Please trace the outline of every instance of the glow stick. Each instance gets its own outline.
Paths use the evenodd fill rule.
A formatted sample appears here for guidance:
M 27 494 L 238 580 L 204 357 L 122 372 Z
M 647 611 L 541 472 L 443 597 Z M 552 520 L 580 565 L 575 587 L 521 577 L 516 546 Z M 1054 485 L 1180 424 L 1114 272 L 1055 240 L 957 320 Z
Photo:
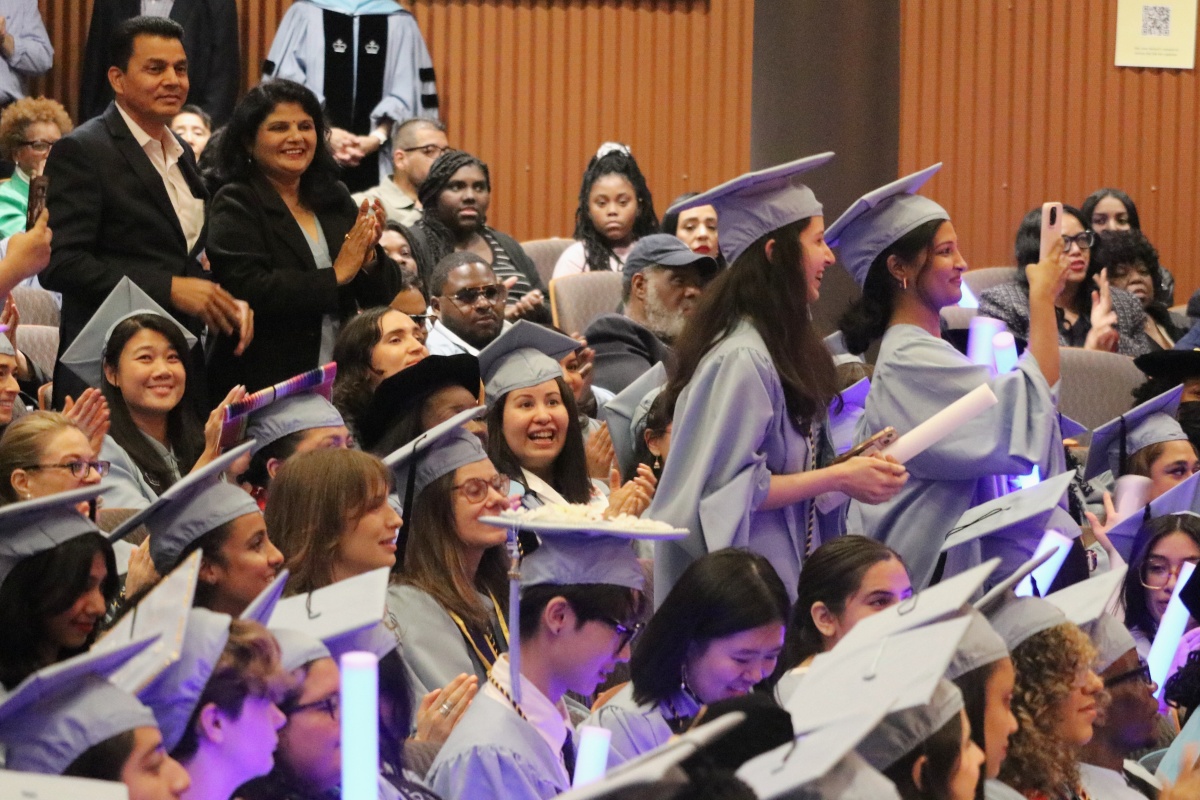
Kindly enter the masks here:
M 894 457 L 899 463 L 903 464 L 954 432 L 999 402 L 988 384 L 982 384 L 974 389 L 896 440 L 893 444 L 883 450 L 884 454 Z
M 344 654 L 340 659 L 341 679 L 341 800 L 377 800 L 379 791 L 378 738 L 379 719 L 378 714 L 378 670 L 377 658 L 373 653 L 353 651 Z
M 1115 522 L 1125 518 L 1138 511 L 1147 504 L 1147 494 L 1152 482 L 1150 478 L 1138 475 L 1124 475 L 1116 480 L 1114 490 L 1114 501 L 1116 512 L 1116 518 L 1109 523 Z
M 607 768 L 608 757 L 612 734 L 611 730 L 594 726 L 583 725 L 578 728 L 579 736 L 578 749 L 572 786 L 579 787 L 598 780 L 603 777 Z
M 1019 583 L 1015 590 L 1015 594 L 1020 597 L 1033 596 L 1034 581 L 1040 594 L 1044 596 L 1048 591 L 1066 559 L 1073 540 L 1055 530 L 1046 530 L 1035 551 L 1034 558 L 1050 551 L 1055 551 L 1053 555 L 1034 570 Z
M 518 529 L 511 526 L 508 530 L 506 548 L 510 557 L 509 578 L 509 657 L 512 695 L 514 702 L 518 705 L 522 703 L 520 672 L 520 575 L 520 562 L 521 556 L 518 538 Z
M 983 316 L 977 316 L 969 322 L 968 347 L 967 357 L 972 363 L 993 368 L 995 363 L 993 356 L 994 339 L 996 335 L 1007 330 L 1006 324 L 1000 320 Z
M 1180 592 L 1192 576 L 1196 565 L 1186 562 L 1181 567 L 1173 592 L 1154 639 L 1147 661 L 1149 665 L 1152 679 L 1158 686 L 1157 698 L 1161 701 L 1165 687 L 1168 671 L 1186 629 L 1190 614 L 1180 598 Z
M 997 374 L 1006 374 L 1016 368 L 1018 358 L 1014 336 L 1010 332 L 1005 331 L 994 335 L 993 340 L 993 349 Z
M 1030 473 L 1026 475 L 1016 476 L 1015 483 L 1019 489 L 1025 489 L 1039 484 L 1041 481 L 1039 466 L 1035 465 Z

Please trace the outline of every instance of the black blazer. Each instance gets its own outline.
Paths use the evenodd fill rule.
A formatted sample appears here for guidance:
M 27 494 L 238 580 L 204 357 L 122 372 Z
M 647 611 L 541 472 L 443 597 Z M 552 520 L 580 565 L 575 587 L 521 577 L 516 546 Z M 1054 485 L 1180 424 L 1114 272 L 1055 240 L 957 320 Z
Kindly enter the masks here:
M 183 45 L 188 58 L 190 89 L 187 102 L 200 106 L 213 117 L 214 129 L 228 121 L 239 92 L 241 59 L 239 47 L 238 14 L 235 0 L 175 0 L 169 16 L 184 28 Z M 113 97 L 107 74 L 110 65 L 109 46 L 110 38 L 119 24 L 140 14 L 141 0 L 95 0 L 80 78 L 79 119 L 83 120 L 100 115 Z
M 201 322 L 174 309 L 169 298 L 172 277 L 204 277 L 195 256 L 204 246 L 204 231 L 191 252 L 159 173 L 138 143 L 113 103 L 100 118 L 89 120 L 56 143 L 44 168 L 49 181 L 47 200 L 53 237 L 51 259 L 39 279 L 45 288 L 63 293 L 59 353 L 60 357 L 122 277 L 127 276 L 194 333 L 202 331 Z M 208 199 L 189 146 L 181 142 L 184 152 L 178 164 L 195 197 Z M 81 386 L 71 373 L 55 367 L 55 396 L 60 399 L 66 392 L 76 396 Z
M 214 277 L 235 296 L 249 302 L 255 313 L 255 337 L 241 357 L 233 357 L 234 340 L 219 336 L 208 366 L 213 397 L 221 397 L 234 385 L 243 384 L 252 392 L 318 366 L 323 315 L 334 314 L 346 321 L 360 309 L 389 304 L 400 287 L 400 269 L 377 247 L 377 261 L 369 273 L 364 269 L 348 284 L 338 287 L 333 269 L 318 269 L 304 233 L 275 189 L 260 175 L 247 182 L 234 182 L 217 191 L 209 215 L 208 255 Z M 356 220 L 357 207 L 344 185 L 337 184 L 339 195 L 315 212 L 335 262 L 345 238 Z

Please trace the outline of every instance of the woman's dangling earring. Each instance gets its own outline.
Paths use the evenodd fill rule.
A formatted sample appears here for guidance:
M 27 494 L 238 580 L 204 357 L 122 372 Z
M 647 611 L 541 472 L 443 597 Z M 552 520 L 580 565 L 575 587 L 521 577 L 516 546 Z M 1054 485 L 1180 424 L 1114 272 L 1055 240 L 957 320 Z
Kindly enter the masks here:
M 661 460 L 659 456 L 656 456 L 653 464 L 653 468 L 656 472 L 661 469 Z
M 902 289 L 906 291 L 908 287 L 907 281 L 907 277 L 906 276 L 902 278 Z

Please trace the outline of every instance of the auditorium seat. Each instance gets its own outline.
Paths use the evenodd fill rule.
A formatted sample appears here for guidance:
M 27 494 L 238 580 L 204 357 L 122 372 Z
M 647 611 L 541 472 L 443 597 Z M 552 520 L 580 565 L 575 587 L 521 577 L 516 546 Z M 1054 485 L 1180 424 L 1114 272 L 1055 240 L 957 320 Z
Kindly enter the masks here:
M 978 298 L 981 293 L 987 289 L 1015 280 L 1017 271 L 1015 267 L 1003 266 L 999 267 L 972 269 L 964 273 L 963 279 L 974 296 Z
M 616 311 L 621 301 L 623 275 L 616 272 L 605 271 L 601 272 L 588 272 L 566 276 L 552 280 L 549 285 L 551 307 L 554 324 L 569 334 L 583 331 L 599 315 Z
M 21 310 L 22 320 L 16 332 L 17 346 L 28 358 L 32 359 L 47 376 L 53 375 L 59 343 L 59 329 L 57 325 L 33 324 L 26 324 L 23 310 Z
M 1134 364 L 1132 358 L 1121 354 L 1065 347 L 1060 349 L 1061 359 L 1061 388 L 1059 411 L 1092 429 L 1133 408 L 1133 400 L 1131 392 L 1145 380 L 1145 376 Z
M 53 294 L 47 290 L 33 286 L 17 286 L 12 289 L 12 297 L 16 303 L 22 325 L 29 324 L 59 327 L 60 322 L 60 310 Z
M 562 253 L 573 243 L 573 239 L 556 237 L 545 239 L 533 240 L 521 243 L 521 246 L 534 263 L 544 284 L 549 285 L 556 264 Z

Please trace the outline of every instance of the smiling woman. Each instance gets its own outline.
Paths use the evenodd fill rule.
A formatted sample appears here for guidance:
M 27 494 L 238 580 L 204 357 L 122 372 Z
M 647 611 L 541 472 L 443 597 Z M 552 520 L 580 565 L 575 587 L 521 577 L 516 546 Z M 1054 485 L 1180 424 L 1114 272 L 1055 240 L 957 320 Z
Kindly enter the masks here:
M 338 329 L 360 309 L 387 305 L 400 288 L 400 268 L 377 246 L 386 220 L 378 201 L 357 206 L 338 179 L 338 169 L 327 143 L 327 131 L 322 106 L 308 89 L 286 80 L 273 80 L 251 90 L 238 105 L 215 149 L 215 180 L 221 186 L 210 208 L 208 250 L 214 276 L 228 290 L 249 302 L 255 313 L 255 338 L 241 353 L 236 338 L 218 339 L 209 370 L 218 391 L 243 383 L 251 392 L 331 361 Z

